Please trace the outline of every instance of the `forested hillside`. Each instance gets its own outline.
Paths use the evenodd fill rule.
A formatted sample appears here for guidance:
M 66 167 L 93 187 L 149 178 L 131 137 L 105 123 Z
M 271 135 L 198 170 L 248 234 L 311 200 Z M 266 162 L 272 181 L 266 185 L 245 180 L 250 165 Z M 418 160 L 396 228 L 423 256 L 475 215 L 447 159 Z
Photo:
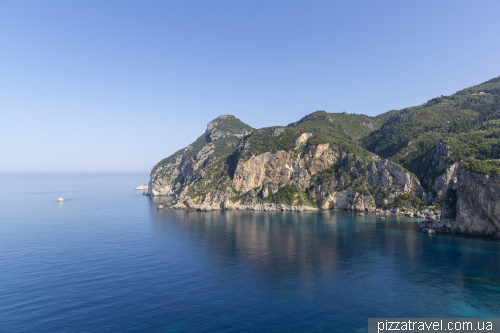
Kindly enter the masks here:
M 362 139 L 362 145 L 369 150 L 383 157 L 400 164 L 420 177 L 426 171 L 421 159 L 441 140 L 453 151 L 449 163 L 462 160 L 464 166 L 481 173 L 490 174 L 500 174 L 498 161 L 489 161 L 500 158 L 500 77 L 460 91 L 452 95 L 434 98 L 421 105 L 379 115 L 375 119 L 383 123 L 380 129 L 372 132 Z
M 244 139 L 248 146 L 243 155 L 243 158 L 248 158 L 252 155 L 258 155 L 265 152 L 290 151 L 296 148 L 297 141 L 303 133 L 310 133 L 311 137 L 301 145 L 302 151 L 306 150 L 307 146 L 321 144 L 329 143 L 332 149 L 342 149 L 346 151 L 358 154 L 365 157 L 371 154 L 361 144 L 361 139 L 376 129 L 375 124 L 372 123 L 373 118 L 365 115 L 340 113 L 327 113 L 324 111 L 316 111 L 285 127 L 278 126 L 260 129 L 253 132 Z

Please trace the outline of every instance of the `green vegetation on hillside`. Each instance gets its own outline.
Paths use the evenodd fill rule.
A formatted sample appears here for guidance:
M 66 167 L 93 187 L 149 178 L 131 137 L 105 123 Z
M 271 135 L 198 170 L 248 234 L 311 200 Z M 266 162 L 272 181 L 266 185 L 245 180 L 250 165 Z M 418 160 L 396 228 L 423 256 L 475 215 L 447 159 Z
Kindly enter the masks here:
M 443 166 L 460 161 L 464 170 L 491 176 L 500 176 L 500 77 L 473 87 L 462 90 L 452 95 L 433 98 L 424 104 L 399 110 L 392 110 L 372 118 L 365 115 L 316 111 L 287 126 L 277 126 L 255 130 L 233 116 L 222 116 L 214 120 L 207 131 L 188 147 L 159 162 L 154 169 L 164 166 L 160 176 L 165 177 L 181 191 L 183 186 L 187 186 L 189 196 L 195 200 L 201 200 L 213 194 L 233 190 L 232 201 L 270 203 L 317 206 L 311 196 L 318 186 L 329 191 L 341 191 L 352 187 L 356 193 L 374 197 L 380 208 L 388 209 L 405 207 L 413 209 L 424 209 L 428 204 L 413 194 L 405 194 L 397 197 L 388 204 L 381 204 L 394 196 L 393 190 L 369 185 L 362 175 L 372 172 L 367 163 L 375 159 L 374 153 L 395 163 L 419 178 L 427 193 L 437 195 L 431 186 L 436 178 L 444 171 Z M 330 149 L 341 153 L 339 160 L 330 168 L 319 172 L 311 177 L 310 187 L 305 191 L 294 185 L 276 187 L 268 197 L 262 199 L 262 188 L 240 193 L 233 188 L 231 182 L 238 164 L 254 155 L 284 151 L 293 151 L 301 155 L 309 153 L 312 147 L 319 144 L 329 144 Z M 456 203 L 456 193 L 447 192 L 445 204 L 449 206 L 447 210 L 454 214 L 453 207 Z M 441 155 L 434 154 L 438 141 L 450 148 L 451 155 L 440 149 Z M 313 134 L 306 141 L 297 145 L 297 140 L 305 133 Z M 185 162 L 180 170 L 175 164 L 182 157 Z M 302 177 L 297 173 L 293 173 L 294 181 Z
M 218 132 L 230 133 L 212 142 L 214 146 L 212 155 L 211 156 L 211 161 L 230 155 L 236 150 L 241 139 L 235 135 L 241 135 L 252 131 L 254 129 L 237 118 L 233 116 L 226 119 L 220 119 L 218 118 L 213 121 L 219 120 L 219 124 L 215 127 Z M 186 152 L 186 148 L 179 150 L 175 153 L 159 162 L 152 171 L 154 171 L 157 167 L 169 164 L 174 163 L 176 158 L 185 153 L 185 158 L 189 158 L 196 162 L 196 156 L 202 149 L 204 147 L 211 142 L 209 135 L 211 133 L 207 131 L 202 135 L 198 139 L 188 146 L 189 149 Z
M 385 210 L 388 209 L 390 210 L 396 208 L 418 209 L 425 209 L 428 205 L 428 203 L 422 200 L 416 196 L 412 194 L 407 193 L 399 196 L 394 199 L 391 203 L 382 205 L 379 207 Z
M 371 151 L 402 165 L 420 177 L 427 171 L 427 165 L 422 164 L 422 157 L 435 147 L 439 140 L 443 140 L 451 149 L 453 156 L 450 162 L 461 160 L 467 158 L 483 160 L 500 158 L 500 78 L 496 78 L 479 85 L 462 90 L 450 96 L 443 96 L 432 99 L 421 105 L 396 111 L 390 111 L 374 118 L 384 122 L 380 129 L 371 133 L 362 139 L 363 146 Z
M 465 159 L 461 165 L 462 169 L 473 172 L 486 175 L 492 176 L 496 176 L 500 175 L 500 161 L 497 160 L 493 161 L 487 161 L 471 159 Z
M 274 193 L 269 194 L 266 198 L 262 198 L 261 193 L 258 194 L 256 189 L 250 191 L 246 193 L 238 192 L 233 188 L 234 195 L 230 199 L 233 203 L 239 202 L 243 204 L 251 202 L 255 200 L 260 203 L 270 203 L 290 205 L 304 205 L 314 207 L 316 207 L 316 202 L 304 191 L 296 185 L 285 185 L 280 188 Z M 273 184 L 270 183 L 266 185 Z
M 244 123 L 239 119 L 238 118 L 233 116 L 234 117 L 228 117 L 230 118 L 220 120 L 220 122 L 216 127 L 218 131 L 227 132 L 234 134 L 240 134 L 246 132 L 250 132 L 254 129 L 252 127 Z
M 196 173 L 198 180 L 196 185 L 196 189 L 190 187 L 188 193 L 192 198 L 199 197 L 203 197 L 215 190 L 219 189 L 224 190 L 225 186 L 230 186 L 230 179 L 225 161 L 222 159 L 206 166 L 202 169 L 198 169 Z
M 267 152 L 287 151 L 291 151 L 295 149 L 297 139 L 304 133 L 310 133 L 314 135 L 307 140 L 307 145 L 313 145 L 329 143 L 331 149 L 335 150 L 342 149 L 343 151 L 357 154 L 361 156 L 367 157 L 371 154 L 360 145 L 360 139 L 374 130 L 368 126 L 373 126 L 372 118 L 364 115 L 337 113 L 327 113 L 324 111 L 317 111 L 286 127 L 273 127 L 256 130 L 246 138 L 246 142 L 249 148 L 247 151 L 248 156 L 243 156 L 243 158 L 248 157 L 252 154 L 257 155 Z
M 313 199 L 309 196 L 301 189 L 295 185 L 289 185 L 281 188 L 275 193 L 270 195 L 266 198 L 261 201 L 267 202 L 271 202 L 279 204 L 296 205 L 305 205 L 309 206 L 316 207 L 316 204 Z

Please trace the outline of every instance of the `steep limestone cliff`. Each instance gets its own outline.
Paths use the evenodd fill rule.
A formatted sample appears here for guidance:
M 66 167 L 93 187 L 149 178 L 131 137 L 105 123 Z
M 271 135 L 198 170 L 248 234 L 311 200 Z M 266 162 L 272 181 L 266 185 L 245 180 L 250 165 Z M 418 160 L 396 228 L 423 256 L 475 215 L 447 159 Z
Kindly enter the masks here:
M 161 161 L 153 168 L 148 185 L 148 195 L 179 195 L 190 183 L 194 182 L 202 176 L 206 167 L 220 160 L 225 158 L 236 150 L 242 137 L 250 133 L 253 129 L 242 122 L 236 117 L 232 115 L 223 115 L 208 123 L 206 132 L 193 143 L 187 147 L 177 152 L 171 156 Z
M 453 180 L 449 182 L 441 214 L 442 217 L 440 221 L 434 220 L 425 221 L 419 226 L 422 231 L 432 233 L 438 232 L 488 236 L 496 239 L 500 239 L 500 176 L 491 177 L 487 175 L 483 175 L 464 170 L 460 168 L 460 163 L 457 163 L 447 170 L 453 170 Z
M 475 235 L 485 235 L 500 238 L 500 176 L 491 177 L 462 170 L 460 170 L 457 183 L 454 187 L 456 187 L 456 219 L 451 228 L 451 232 L 463 233 Z M 453 218 L 453 214 L 449 217 Z
M 257 142 L 249 135 L 252 129 L 233 116 L 227 115 L 218 118 L 208 124 L 206 132 L 194 143 L 159 163 L 153 169 L 148 187 L 148 195 L 176 195 L 172 208 L 207 210 L 222 209 L 289 210 L 331 209 L 360 211 L 434 218 L 421 226 L 423 231 L 464 233 L 500 237 L 500 222 L 498 218 L 500 211 L 500 179 L 461 170 L 459 162 L 450 163 L 451 150 L 441 141 L 422 159 L 421 164 L 428 168 L 426 176 L 421 178 L 426 186 L 421 185 L 417 178 L 399 165 L 371 153 L 366 153 L 358 148 L 352 152 L 349 145 L 341 142 L 338 146 L 334 142 L 317 143 L 323 136 L 322 132 L 308 132 L 310 121 L 317 122 L 319 117 L 305 117 L 303 121 L 292 124 L 286 128 L 275 127 L 261 133 Z M 425 207 L 425 202 L 442 202 L 441 213 L 435 207 Z M 287 147 L 287 151 L 273 148 L 274 142 L 290 142 L 291 138 L 293 143 L 275 147 Z M 320 120 L 331 126 L 338 126 L 330 116 Z M 269 151 L 262 152 L 262 141 Z
M 265 185 L 270 183 L 285 186 L 295 185 L 308 193 L 317 203 L 320 208 L 327 209 L 376 211 L 376 202 L 383 203 L 384 199 L 381 195 L 377 195 L 376 190 L 387 192 L 386 204 L 399 195 L 407 194 L 420 195 L 423 191 L 418 180 L 400 167 L 386 160 L 380 160 L 375 156 L 371 156 L 374 160 L 370 162 L 365 161 L 354 154 L 347 153 L 342 150 L 331 150 L 328 143 L 308 146 L 308 152 L 302 155 L 294 151 L 279 151 L 273 154 L 268 152 L 238 163 L 233 179 L 233 186 L 237 191 L 246 192 L 256 188 L 267 190 Z
M 208 124 L 206 132 L 190 145 L 158 163 L 152 170 L 148 190 L 148 195 L 174 195 L 173 208 L 209 210 L 218 209 L 293 210 L 326 209 L 351 210 L 431 218 L 420 226 L 422 230 L 428 232 L 449 232 L 500 237 L 499 217 L 500 207 L 500 77 L 460 91 L 453 95 L 434 98 L 418 106 L 395 110 L 373 117 L 365 115 L 316 111 L 289 125 L 253 129 L 232 115 L 221 116 Z
M 426 195 L 418 180 L 400 166 L 366 151 L 356 147 L 352 138 L 355 134 L 368 130 L 366 116 L 351 118 L 347 115 L 330 116 L 320 112 L 305 117 L 300 121 L 283 128 L 276 127 L 259 130 L 255 136 L 232 132 L 224 135 L 239 138 L 238 146 L 215 159 L 217 141 L 221 136 L 220 126 L 226 118 L 220 117 L 208 124 L 204 142 L 195 152 L 192 145 L 158 164 L 151 174 L 149 195 L 177 195 L 171 208 L 197 209 L 206 211 L 216 209 L 290 210 L 329 209 L 365 211 L 392 214 L 415 214 L 418 207 L 390 208 L 393 202 L 402 198 L 420 201 L 419 197 Z M 334 120 L 339 119 L 348 124 L 354 120 L 359 122 L 360 129 L 351 132 Z M 421 215 L 437 217 L 432 210 Z M 344 140 L 346 132 L 354 134 Z M 333 132 L 333 137 L 324 135 Z

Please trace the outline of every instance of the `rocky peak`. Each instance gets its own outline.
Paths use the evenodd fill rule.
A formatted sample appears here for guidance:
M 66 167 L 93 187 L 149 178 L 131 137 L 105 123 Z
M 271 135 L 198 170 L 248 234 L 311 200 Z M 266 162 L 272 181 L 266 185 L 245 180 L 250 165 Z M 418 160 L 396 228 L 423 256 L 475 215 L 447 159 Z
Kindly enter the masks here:
M 225 114 L 227 115 L 222 115 L 213 120 L 207 124 L 207 132 L 212 132 L 212 130 L 213 130 L 225 120 L 230 119 L 238 120 L 240 119 L 235 116 L 230 114 Z
M 229 136 L 234 136 L 240 138 L 252 131 L 251 127 L 243 123 L 239 118 L 235 116 L 230 114 L 226 114 L 218 117 L 207 124 L 206 136 L 208 143 L 218 139 Z

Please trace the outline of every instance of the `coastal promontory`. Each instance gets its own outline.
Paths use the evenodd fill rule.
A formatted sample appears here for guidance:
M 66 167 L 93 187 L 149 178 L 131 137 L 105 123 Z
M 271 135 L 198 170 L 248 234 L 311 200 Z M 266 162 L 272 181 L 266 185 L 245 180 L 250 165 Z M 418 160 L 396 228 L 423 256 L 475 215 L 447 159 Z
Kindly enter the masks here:
M 233 115 L 223 115 L 208 123 L 205 133 L 187 147 L 162 160 L 152 169 L 147 194 L 175 196 L 171 208 L 204 210 L 236 209 L 271 210 L 307 210 L 330 209 L 410 216 L 431 219 L 422 228 L 436 232 L 449 232 L 500 237 L 500 231 L 500 77 L 447 96 L 434 98 L 418 106 L 389 111 L 374 117 L 342 112 L 334 113 L 315 111 L 288 125 L 254 129 Z M 439 227 L 433 228 L 433 221 L 440 221 Z

